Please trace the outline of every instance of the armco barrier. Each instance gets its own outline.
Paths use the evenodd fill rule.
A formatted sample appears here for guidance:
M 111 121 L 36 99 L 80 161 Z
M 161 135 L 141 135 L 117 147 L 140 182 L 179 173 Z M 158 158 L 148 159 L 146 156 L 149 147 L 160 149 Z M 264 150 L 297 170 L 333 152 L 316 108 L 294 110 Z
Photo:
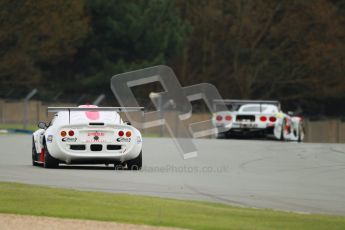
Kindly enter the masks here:
M 343 122 L 339 119 L 329 119 L 331 120 L 314 121 L 304 120 L 306 134 L 305 138 L 305 142 L 330 143 L 345 143 L 345 122 Z M 0 99 L 0 124 L 22 124 L 24 119 L 23 114 L 24 105 L 22 101 L 8 101 Z M 47 106 L 77 106 L 72 104 L 45 104 L 40 101 L 31 100 L 29 103 L 28 110 L 29 111 L 27 120 L 28 120 L 30 124 L 36 124 L 40 121 L 48 122 L 51 118 L 52 114 L 47 115 L 46 110 Z M 147 134 L 149 136 L 167 136 L 169 135 L 165 128 L 157 127 L 142 130 L 143 134 Z M 211 115 L 204 113 L 193 114 L 190 119 L 183 121 L 186 125 L 203 120 L 210 119 Z M 13 129 L 9 132 L 20 133 L 31 133 L 29 131 L 18 129 Z M 126 120 L 125 115 L 123 120 Z

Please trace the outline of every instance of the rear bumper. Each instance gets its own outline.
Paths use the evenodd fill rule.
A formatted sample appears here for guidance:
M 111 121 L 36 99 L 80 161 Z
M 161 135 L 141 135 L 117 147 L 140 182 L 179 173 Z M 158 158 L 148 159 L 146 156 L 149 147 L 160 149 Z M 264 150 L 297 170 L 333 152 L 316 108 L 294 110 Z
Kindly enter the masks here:
M 262 132 L 269 133 L 273 134 L 274 127 L 269 127 L 265 128 L 234 128 L 229 130 L 228 132 L 241 133 L 246 133 L 250 132 L 251 133 Z
M 229 136 L 231 135 L 236 136 L 259 135 L 273 135 L 274 133 L 274 126 L 269 126 L 271 127 L 259 128 L 233 128 L 229 129 L 225 132 L 222 133 Z
M 110 162 L 119 161 L 124 162 L 135 158 L 140 154 L 142 147 L 142 138 L 140 132 L 132 126 L 124 125 L 117 125 L 113 128 L 108 124 L 92 127 L 82 125 L 72 125 L 57 127 L 53 126 L 47 129 L 45 136 L 47 141 L 50 136 L 50 141 L 46 142 L 48 150 L 51 156 L 60 161 L 68 164 L 75 162 Z M 61 130 L 65 131 L 74 130 L 74 135 L 70 136 L 70 133 L 65 137 L 61 137 Z M 130 136 L 122 136 L 127 132 L 131 132 Z M 124 132 L 120 137 L 119 131 Z
M 109 145 L 115 145 L 112 143 L 96 143 L 98 144 L 90 143 L 86 143 L 84 144 L 76 144 L 79 145 L 84 145 L 85 149 L 78 150 L 69 148 L 61 148 L 61 146 L 51 146 L 51 148 L 48 147 L 50 154 L 55 158 L 64 163 L 70 164 L 75 163 L 108 163 L 116 161 L 124 162 L 136 158 L 140 153 L 142 148 L 142 144 L 140 143 L 129 146 L 122 145 L 120 149 L 114 149 L 116 150 L 109 149 Z M 68 145 L 71 147 L 76 146 L 73 144 Z

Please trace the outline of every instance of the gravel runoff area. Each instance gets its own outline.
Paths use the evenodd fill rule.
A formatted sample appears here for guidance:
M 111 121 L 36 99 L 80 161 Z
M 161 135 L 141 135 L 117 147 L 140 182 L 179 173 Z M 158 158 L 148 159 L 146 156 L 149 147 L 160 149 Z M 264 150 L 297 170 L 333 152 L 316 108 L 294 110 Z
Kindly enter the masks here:
M 5 230 L 15 230 L 19 229 L 28 230 L 44 230 L 48 229 L 53 230 L 67 229 L 70 230 L 81 230 L 79 229 L 88 230 L 93 230 L 95 229 L 100 230 L 105 229 L 128 230 L 176 230 L 177 228 L 158 227 L 143 225 L 137 225 L 120 223 L 99 221 L 84 220 L 70 219 L 66 219 L 49 217 L 29 216 L 24 215 L 4 214 L 0 214 L 0 229 Z

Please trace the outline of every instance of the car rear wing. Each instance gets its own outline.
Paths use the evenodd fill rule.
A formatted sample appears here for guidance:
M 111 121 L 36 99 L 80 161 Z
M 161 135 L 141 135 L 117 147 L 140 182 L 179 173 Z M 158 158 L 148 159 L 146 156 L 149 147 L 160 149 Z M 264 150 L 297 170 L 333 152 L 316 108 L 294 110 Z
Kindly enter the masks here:
M 144 111 L 144 107 L 93 107 L 89 108 L 81 107 L 48 107 L 47 109 L 47 113 L 55 113 L 63 111 L 67 111 L 69 115 L 69 124 L 70 122 L 70 113 L 74 111 L 103 111 L 126 112 L 135 112 L 139 111 L 143 112 Z
M 48 107 L 47 110 L 48 113 L 51 112 L 70 111 L 68 112 L 75 111 L 107 111 L 124 112 L 131 112 L 140 111 L 144 111 L 144 107 L 93 107 L 89 108 L 83 107 Z
M 276 105 L 279 108 L 277 109 L 281 109 L 281 106 L 279 101 L 269 100 L 242 100 L 224 99 L 217 99 L 213 101 L 214 107 L 215 111 L 216 110 L 216 106 L 219 102 L 219 104 L 233 105 L 234 107 L 238 107 L 242 105 L 249 104 L 259 104 L 260 106 L 260 112 L 261 110 L 261 105 L 264 104 Z

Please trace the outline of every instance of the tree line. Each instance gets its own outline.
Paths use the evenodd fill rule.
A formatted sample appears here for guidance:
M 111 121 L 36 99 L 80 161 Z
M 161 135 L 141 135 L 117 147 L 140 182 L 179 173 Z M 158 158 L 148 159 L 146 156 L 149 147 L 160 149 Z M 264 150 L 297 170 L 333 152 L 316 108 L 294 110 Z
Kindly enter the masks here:
M 69 95 L 82 93 L 95 94 L 102 92 L 110 95 L 109 84 L 110 77 L 118 73 L 165 63 L 174 69 L 182 85 L 189 85 L 207 81 L 217 87 L 224 98 L 249 99 L 278 99 L 289 107 L 297 109 L 307 114 L 344 115 L 345 108 L 345 0 L 140 0 L 64 0 L 54 1 L 16 0 L 1 0 L 0 5 L 0 87 L 2 93 L 11 88 L 20 89 L 38 88 L 47 99 L 59 92 Z

